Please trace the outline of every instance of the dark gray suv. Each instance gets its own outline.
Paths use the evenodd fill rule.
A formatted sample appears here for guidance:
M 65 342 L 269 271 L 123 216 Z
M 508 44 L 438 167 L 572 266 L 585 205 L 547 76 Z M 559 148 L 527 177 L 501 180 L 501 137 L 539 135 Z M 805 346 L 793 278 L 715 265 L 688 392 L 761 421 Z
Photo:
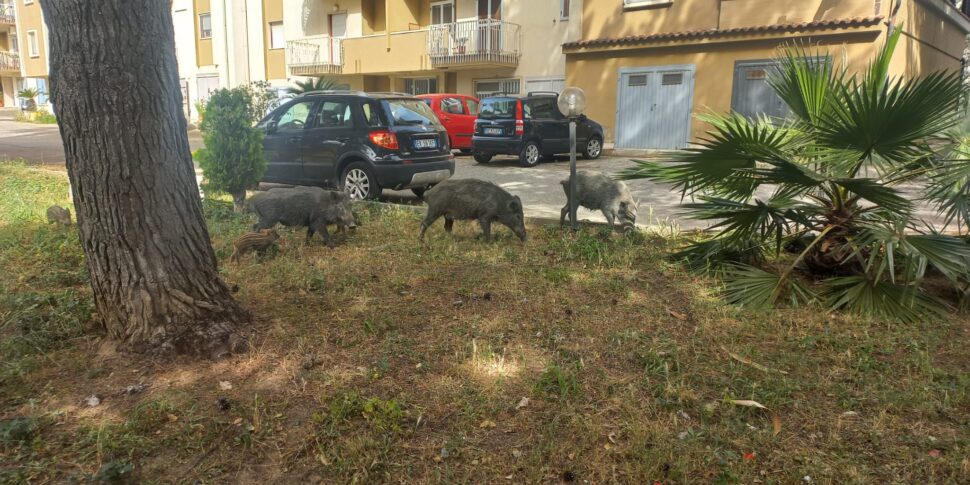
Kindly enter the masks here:
M 276 183 L 318 186 L 342 189 L 356 199 L 375 199 L 384 188 L 397 190 L 410 189 L 420 196 L 426 189 L 454 175 L 455 161 L 450 149 L 447 132 L 431 109 L 420 99 L 401 93 L 368 93 L 353 91 L 322 91 L 304 94 L 287 101 L 262 119 L 256 126 L 265 132 L 264 150 L 269 164 L 262 181 Z

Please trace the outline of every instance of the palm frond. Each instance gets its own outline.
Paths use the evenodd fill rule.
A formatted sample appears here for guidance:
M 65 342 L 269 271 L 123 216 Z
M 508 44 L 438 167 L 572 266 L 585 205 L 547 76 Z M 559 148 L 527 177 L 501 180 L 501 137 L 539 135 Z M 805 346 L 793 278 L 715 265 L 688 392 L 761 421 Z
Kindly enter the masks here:
M 764 261 L 764 245 L 756 241 L 749 240 L 715 238 L 692 242 L 672 255 L 671 259 L 682 262 L 693 271 L 700 274 L 716 272 L 728 264 L 740 263 L 747 264 L 756 264 Z
M 771 307 L 783 300 L 792 306 L 799 306 L 807 304 L 816 300 L 816 295 L 800 282 L 750 265 L 734 264 L 725 267 L 720 273 L 724 284 L 723 296 L 729 303 L 758 308 L 766 308 Z
M 683 205 L 691 211 L 689 217 L 700 220 L 715 220 L 719 221 L 709 229 L 720 229 L 722 237 L 745 241 L 755 239 L 774 239 L 776 251 L 780 249 L 784 235 L 792 230 L 793 226 L 804 222 L 808 219 L 798 212 L 799 203 L 789 198 L 774 198 L 767 201 L 756 199 L 748 203 L 722 198 L 702 196 L 698 198 L 704 202 Z
M 926 315 L 941 316 L 946 308 L 943 303 L 926 295 L 919 287 L 914 285 L 894 284 L 888 281 L 871 279 L 868 275 L 855 275 L 829 279 L 825 281 L 824 301 L 826 306 L 834 310 L 841 310 L 883 320 L 910 323 L 918 322 Z
M 715 128 L 702 143 L 703 147 L 690 149 L 673 155 L 669 160 L 659 162 L 653 161 L 634 160 L 636 166 L 620 171 L 620 179 L 647 179 L 668 184 L 685 195 L 704 193 L 738 200 L 750 197 L 759 182 L 750 174 L 744 172 L 755 168 L 758 160 L 784 152 L 792 138 L 792 133 L 765 122 L 753 122 L 737 114 L 705 117 Z
M 768 83 L 788 107 L 795 116 L 806 123 L 813 124 L 829 102 L 829 92 L 834 79 L 840 77 L 834 72 L 832 64 L 828 60 L 827 55 L 818 50 L 813 56 L 802 46 L 795 45 L 787 48 L 778 59 L 779 66 L 769 72 Z
M 970 274 L 970 244 L 965 240 L 961 238 L 939 234 L 921 234 L 917 235 L 906 235 L 900 242 L 901 250 L 911 257 L 917 256 L 927 262 L 951 281 L 958 281 Z
M 860 198 L 867 200 L 880 207 L 900 215 L 908 215 L 912 209 L 912 202 L 904 197 L 895 189 L 881 183 L 877 180 L 868 178 L 844 178 L 831 181 L 835 184 L 856 195 Z

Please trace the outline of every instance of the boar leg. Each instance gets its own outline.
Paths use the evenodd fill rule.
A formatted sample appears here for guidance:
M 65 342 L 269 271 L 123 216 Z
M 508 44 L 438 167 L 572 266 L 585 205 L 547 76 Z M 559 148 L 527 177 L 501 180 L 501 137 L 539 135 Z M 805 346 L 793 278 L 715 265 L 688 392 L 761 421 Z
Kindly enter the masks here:
M 423 241 L 425 232 L 442 214 L 439 212 L 429 207 L 425 218 L 422 223 L 420 232 L 419 239 Z
M 614 212 L 613 211 L 603 210 L 603 214 L 607 220 L 608 223 L 611 230 L 611 231 L 614 230 L 615 216 Z
M 491 220 L 483 218 L 479 219 L 479 220 L 486 242 L 492 242 L 491 230 L 490 229 L 491 224 Z
M 311 243 L 312 237 L 315 233 L 315 231 L 313 227 L 312 226 L 308 226 L 305 241 L 306 246 L 307 245 Z
M 567 200 L 567 205 L 562 208 L 561 213 L 560 222 L 560 226 L 562 226 L 565 224 L 565 220 L 566 218 L 569 214 L 569 204 Z
M 445 230 L 450 234 L 451 234 L 453 229 L 454 219 L 446 215 L 445 218 Z
M 332 239 L 329 233 L 325 224 L 322 224 L 318 229 L 321 237 L 328 247 L 332 249 L 335 248 L 335 244 Z

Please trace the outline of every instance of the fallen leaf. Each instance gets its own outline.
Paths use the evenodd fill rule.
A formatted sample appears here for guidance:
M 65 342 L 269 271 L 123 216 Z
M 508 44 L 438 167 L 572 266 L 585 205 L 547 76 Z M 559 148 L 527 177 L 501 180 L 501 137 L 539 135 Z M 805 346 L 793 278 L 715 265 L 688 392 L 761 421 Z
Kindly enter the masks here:
M 616 444 L 617 444 L 616 437 L 615 433 L 612 432 L 608 434 L 608 439 L 611 443 Z
M 222 390 L 230 390 L 233 388 L 232 384 L 228 381 L 220 381 L 219 384 L 219 388 Z
M 741 400 L 725 399 L 725 402 L 741 406 L 750 407 L 754 407 L 767 410 L 768 408 L 760 403 L 756 401 L 750 400 Z
M 755 458 L 756 454 L 754 452 L 750 452 L 748 453 L 744 453 L 743 455 L 743 459 L 746 460 L 751 460 Z
M 777 413 L 772 413 L 771 418 L 773 431 L 772 436 L 776 436 L 780 433 L 782 429 L 782 425 L 780 417 Z
M 773 372 L 777 372 L 784 375 L 788 375 L 788 372 L 781 370 L 776 369 L 772 369 L 768 367 L 758 363 L 752 361 L 739 355 L 729 351 L 726 347 L 722 346 L 721 345 L 721 349 L 728 353 L 731 358 L 737 361 L 755 368 L 763 372 L 768 373 Z
M 514 476 L 515 475 L 511 474 L 510 475 L 503 477 L 507 480 L 512 480 Z
M 170 422 L 175 422 L 179 420 L 178 416 L 170 413 L 167 416 L 167 417 Z
M 688 318 L 686 314 L 679 312 L 668 307 L 666 307 L 667 312 L 672 316 L 677 319 L 683 321 L 687 320 Z
M 91 395 L 85 399 L 85 403 L 90 407 L 94 407 L 100 405 L 101 401 L 100 397 L 94 394 Z
M 941 450 L 937 449 L 933 449 L 928 452 L 928 455 L 931 457 L 936 458 L 940 457 L 942 453 Z
M 570 460 L 574 460 L 576 456 L 576 453 L 569 453 L 567 457 Z
M 522 456 L 522 451 L 521 451 L 517 449 L 513 449 L 511 453 L 512 453 L 513 457 L 518 458 Z
M 242 418 L 236 418 L 232 423 L 233 425 L 237 425 L 237 426 L 243 422 Z
M 479 428 L 486 429 L 495 428 L 497 424 L 493 421 L 489 420 L 486 420 L 479 424 Z
M 518 404 L 517 403 L 516 408 L 517 410 L 525 407 L 529 404 L 530 400 L 530 399 L 526 397 L 522 397 Z

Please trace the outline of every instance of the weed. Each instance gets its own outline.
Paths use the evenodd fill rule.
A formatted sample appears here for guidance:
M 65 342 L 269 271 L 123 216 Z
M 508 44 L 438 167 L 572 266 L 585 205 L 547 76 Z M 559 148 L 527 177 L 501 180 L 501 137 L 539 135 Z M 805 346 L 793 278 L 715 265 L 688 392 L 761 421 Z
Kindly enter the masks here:
M 569 400 L 578 396 L 583 390 L 578 378 L 580 368 L 579 363 L 573 363 L 562 366 L 555 364 L 549 364 L 540 376 L 536 386 L 538 392 L 557 395 L 560 400 Z

